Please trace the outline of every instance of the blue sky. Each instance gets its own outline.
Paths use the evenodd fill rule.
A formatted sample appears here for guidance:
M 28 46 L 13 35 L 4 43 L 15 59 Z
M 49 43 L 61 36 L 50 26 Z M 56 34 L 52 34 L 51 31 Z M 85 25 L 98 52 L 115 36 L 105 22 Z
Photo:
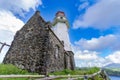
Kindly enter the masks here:
M 68 20 L 70 25 L 69 32 L 70 39 L 72 48 L 75 54 L 76 67 L 77 66 L 101 66 L 106 65 L 112 63 L 120 63 L 120 58 L 117 57 L 120 56 L 120 42 L 119 44 L 120 38 L 120 13 L 119 9 L 120 5 L 120 1 L 118 0 L 68 0 L 70 1 L 64 0 L 24 0 L 26 1 L 20 0 L 14 0 L 14 2 L 9 1 L 5 0 L 1 0 L 0 3 L 0 40 L 1 42 L 5 42 L 9 44 L 11 44 L 11 40 L 12 41 L 16 31 L 20 29 L 29 19 L 32 16 L 36 10 L 40 10 L 40 14 L 46 21 L 50 21 L 52 22 L 54 18 L 57 11 L 61 11 L 65 12 L 65 14 Z M 2 61 L 4 56 L 8 49 L 8 47 L 5 47 L 0 55 L 1 56 L 0 61 Z

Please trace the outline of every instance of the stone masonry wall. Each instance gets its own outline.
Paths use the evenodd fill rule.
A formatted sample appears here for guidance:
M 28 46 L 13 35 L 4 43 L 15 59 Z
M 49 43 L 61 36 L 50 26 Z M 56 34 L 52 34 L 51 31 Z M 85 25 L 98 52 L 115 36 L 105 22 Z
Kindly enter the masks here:
M 65 69 L 71 69 L 70 60 L 70 54 L 69 56 L 68 52 L 65 52 L 64 56 L 65 62 L 64 60 L 65 64 Z
M 9 50 L 6 55 L 5 59 L 4 59 L 3 63 L 10 63 L 15 65 L 19 67 L 20 68 L 25 69 L 31 72 L 37 72 L 41 74 L 45 74 L 46 70 L 46 66 L 45 61 L 46 63 L 46 58 L 45 56 L 47 52 L 46 48 L 47 49 L 48 48 L 47 43 L 48 45 L 48 35 L 47 37 L 48 32 L 46 30 L 44 26 L 45 26 L 45 21 L 40 17 L 39 12 L 36 12 L 28 22 L 24 25 L 22 29 L 17 32 L 15 36 L 11 46 Z
M 64 56 L 65 60 L 65 68 L 68 69 L 74 70 L 75 69 L 74 56 L 73 52 L 71 51 L 66 51 L 65 54 L 65 58 Z
M 61 70 L 65 69 L 64 60 L 64 47 L 62 43 L 53 32 L 49 27 L 49 41 L 50 39 L 49 44 L 49 51 L 48 49 L 49 52 L 48 53 L 49 57 L 48 64 L 49 62 L 48 67 L 48 72 L 60 71 Z
M 74 57 L 74 53 L 71 51 L 67 51 L 69 54 L 70 60 L 69 64 L 70 62 L 71 68 L 69 69 L 74 70 L 75 68 L 75 64 Z

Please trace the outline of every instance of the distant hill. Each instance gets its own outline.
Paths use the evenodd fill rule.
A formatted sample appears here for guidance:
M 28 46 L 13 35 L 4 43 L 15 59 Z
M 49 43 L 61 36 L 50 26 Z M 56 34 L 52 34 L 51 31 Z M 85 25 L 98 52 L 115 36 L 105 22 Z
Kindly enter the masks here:
M 108 75 L 116 76 L 120 76 L 120 64 L 113 63 L 108 65 L 107 65 L 102 68 L 107 72 Z
M 109 64 L 103 67 L 106 68 L 120 68 L 120 64 L 114 63 L 110 63 L 112 64 Z

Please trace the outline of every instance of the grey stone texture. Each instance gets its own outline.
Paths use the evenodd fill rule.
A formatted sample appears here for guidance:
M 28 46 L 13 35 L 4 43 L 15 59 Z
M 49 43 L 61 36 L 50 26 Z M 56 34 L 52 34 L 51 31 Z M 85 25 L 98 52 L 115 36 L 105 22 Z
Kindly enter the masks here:
M 40 12 L 38 11 L 35 12 L 35 13 L 22 28 L 18 31 L 17 32 L 12 43 L 10 48 L 7 53 L 4 59 L 3 63 L 8 64 L 12 64 L 22 69 L 28 70 L 28 71 L 32 72 L 36 72 L 40 74 L 45 74 L 45 75 L 50 72 L 59 71 L 63 70 L 64 69 L 70 69 L 74 70 L 75 66 L 74 59 L 74 55 L 72 51 L 66 51 L 64 50 L 64 46 L 63 42 L 58 39 L 58 38 L 54 33 L 51 28 L 52 26 L 50 22 L 43 21 L 45 20 L 40 16 Z

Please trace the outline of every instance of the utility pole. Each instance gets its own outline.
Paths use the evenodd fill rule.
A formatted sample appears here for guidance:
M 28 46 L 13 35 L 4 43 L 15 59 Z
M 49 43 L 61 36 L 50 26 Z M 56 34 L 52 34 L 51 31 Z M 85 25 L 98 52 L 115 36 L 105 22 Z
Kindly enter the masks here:
M 0 48 L 0 54 L 4 46 L 6 46 L 10 47 L 11 46 L 5 43 L 0 42 L 1 45 L 2 43 L 2 46 Z

